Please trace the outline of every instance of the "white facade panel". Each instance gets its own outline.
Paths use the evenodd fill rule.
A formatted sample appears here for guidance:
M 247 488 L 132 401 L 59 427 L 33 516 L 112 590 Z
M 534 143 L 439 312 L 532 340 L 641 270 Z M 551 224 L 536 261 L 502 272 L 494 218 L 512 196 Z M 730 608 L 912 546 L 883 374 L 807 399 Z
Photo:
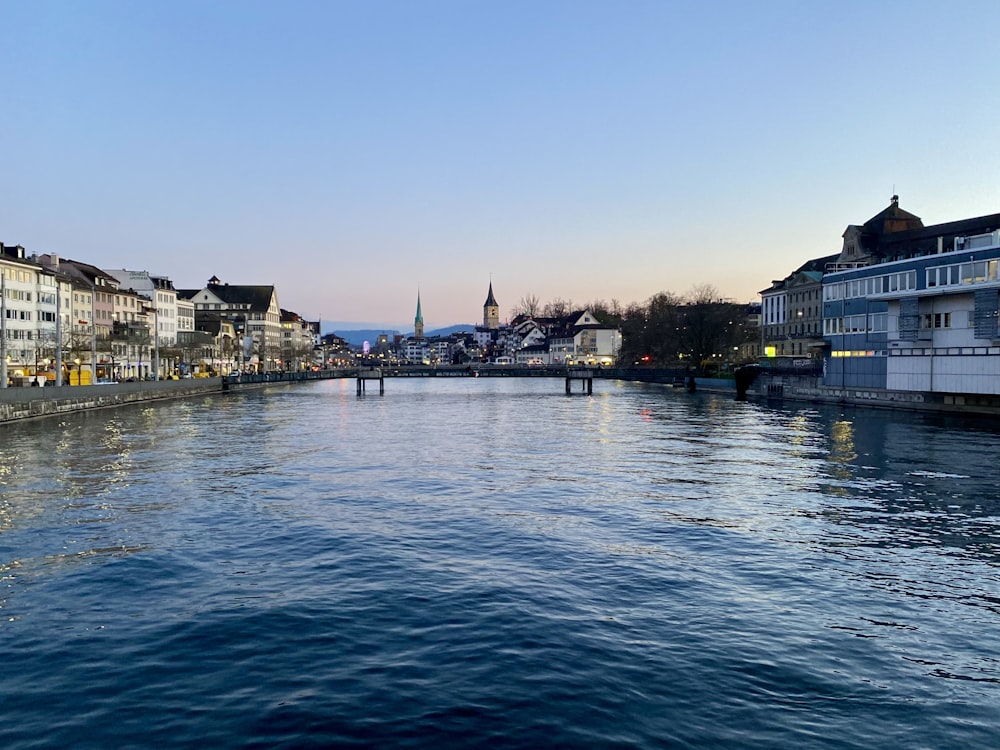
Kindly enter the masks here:
M 938 354 L 933 356 L 928 354 L 921 356 L 893 356 L 888 358 L 887 375 L 887 388 L 891 390 L 916 391 L 928 391 L 941 393 L 1000 394 L 1000 355 L 956 355 Z
M 887 364 L 887 386 L 888 390 L 913 391 L 929 391 L 931 386 L 929 357 L 917 356 L 889 356 Z

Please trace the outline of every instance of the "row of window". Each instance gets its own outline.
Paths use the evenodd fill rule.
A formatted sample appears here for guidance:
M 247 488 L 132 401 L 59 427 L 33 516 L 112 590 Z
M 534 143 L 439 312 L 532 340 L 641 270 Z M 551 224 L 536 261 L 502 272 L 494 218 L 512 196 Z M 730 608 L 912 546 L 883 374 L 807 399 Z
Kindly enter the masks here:
M 18 301 L 31 302 L 33 297 L 33 292 L 10 288 L 6 288 L 4 291 L 4 297 L 9 300 L 14 301 Z
M 96 292 L 93 299 L 90 293 L 80 292 L 72 295 L 73 302 L 80 306 L 88 306 L 95 302 L 101 305 L 112 305 L 116 308 L 126 307 L 134 309 L 141 306 L 145 300 L 127 295 Z M 56 304 L 55 293 L 46 293 L 38 292 L 38 299 L 39 303 Z
M 817 289 L 806 291 L 793 292 L 787 295 L 790 299 L 791 302 L 797 302 L 808 301 L 820 298 L 820 291 L 817 287 Z
M 952 316 L 950 312 L 941 313 L 925 314 L 920 316 L 920 328 L 924 329 L 941 328 L 950 328 Z
M 880 333 L 888 331 L 888 313 L 878 313 L 855 315 L 824 319 L 824 335 L 835 335 L 855 333 Z
M 916 290 L 916 271 L 907 271 L 862 279 L 826 284 L 823 289 L 824 300 L 829 301 L 864 297 L 901 291 Z M 926 288 L 930 289 L 947 286 L 956 286 L 998 281 L 1000 277 L 1000 260 L 985 260 L 938 266 L 925 269 Z
M 815 322 L 769 326 L 765 328 L 764 335 L 766 338 L 789 335 L 794 335 L 819 334 L 821 327 L 819 321 Z
M 783 342 L 777 342 L 767 348 L 774 348 L 774 354 L 779 356 L 796 355 L 809 355 L 809 345 L 801 342 L 792 342 L 787 344 Z
M 36 318 L 39 322 L 55 324 L 57 317 L 56 313 L 48 311 L 38 311 L 36 316 L 31 311 L 8 309 L 4 313 L 8 320 L 15 321 L 31 321 Z M 161 327 L 161 331 L 165 330 L 172 332 L 177 328 L 171 324 L 165 324 Z M 76 327 L 89 327 L 90 323 L 79 320 Z M 70 323 L 69 316 L 63 315 L 64 321 L 68 326 Z M 112 318 L 110 314 L 102 317 Z
M 764 325 L 771 325 L 785 322 L 785 296 L 765 296 L 762 301 L 762 316 Z
M 7 280 L 14 282 L 29 283 L 33 283 L 35 276 L 34 272 L 21 270 L 9 267 L 0 267 L 0 275 L 5 276 Z
M 926 284 L 927 288 L 946 286 L 964 285 L 998 280 L 999 260 L 989 260 L 954 264 L 926 269 Z
M 842 299 L 859 298 L 900 291 L 916 290 L 916 271 L 906 271 L 867 278 L 827 284 L 823 286 L 823 297 L 825 301 L 833 301 Z
M 824 320 L 824 335 L 835 335 L 859 333 L 883 333 L 888 331 L 889 315 L 883 312 L 864 315 L 843 316 Z M 928 313 L 919 315 L 919 329 L 925 329 L 952 328 L 952 313 L 947 312 L 942 313 Z M 967 310 L 966 327 L 974 327 L 973 313 Z
M 45 336 L 43 332 L 37 331 L 34 329 L 26 329 L 6 328 L 6 338 L 9 340 L 31 340 L 36 338 L 41 339 Z

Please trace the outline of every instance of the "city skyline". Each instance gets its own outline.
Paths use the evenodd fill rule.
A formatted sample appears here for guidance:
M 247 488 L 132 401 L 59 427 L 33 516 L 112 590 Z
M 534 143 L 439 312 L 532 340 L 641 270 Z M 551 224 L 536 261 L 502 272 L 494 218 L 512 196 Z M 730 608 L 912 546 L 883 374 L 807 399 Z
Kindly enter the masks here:
M 11 105 L 0 124 L 0 156 L 6 173 L 0 195 L 0 241 L 105 267 L 141 268 L 171 278 L 177 288 L 200 288 L 212 274 L 231 284 L 275 284 L 282 306 L 315 321 L 410 330 L 420 288 L 428 330 L 478 322 L 491 279 L 504 317 L 523 298 L 641 303 L 662 290 L 682 295 L 707 283 L 724 297 L 744 303 L 809 259 L 838 252 L 843 229 L 878 213 L 898 193 L 901 206 L 933 224 L 1000 211 L 1000 156 L 991 127 L 998 109 L 990 33 L 1000 15 L 996 2 L 890 2 L 878 4 L 721 3 L 702 7 L 671 2 L 521 2 L 472 4 L 447 0 L 423 3 L 292 2 L 2 3 L 9 43 L 1 51 L 0 96 Z

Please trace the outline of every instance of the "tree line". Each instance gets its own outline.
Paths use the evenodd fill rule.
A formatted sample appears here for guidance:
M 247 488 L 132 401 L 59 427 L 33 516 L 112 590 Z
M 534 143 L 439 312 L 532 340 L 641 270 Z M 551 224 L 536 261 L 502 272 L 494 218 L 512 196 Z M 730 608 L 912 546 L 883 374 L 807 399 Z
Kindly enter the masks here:
M 680 365 L 704 372 L 713 370 L 724 364 L 729 365 L 742 363 L 746 357 L 747 345 L 755 342 L 759 334 L 751 319 L 748 305 L 723 300 L 712 285 L 697 285 L 684 295 L 662 292 L 655 294 L 644 303 L 631 303 L 624 307 L 614 298 L 610 303 L 600 299 L 578 306 L 567 300 L 557 298 L 543 305 L 536 296 L 524 296 L 511 311 L 512 318 L 522 315 L 547 318 L 563 317 L 578 309 L 589 309 L 602 324 L 620 327 L 622 335 L 622 345 L 618 359 L 622 365 L 644 364 L 667 367 Z

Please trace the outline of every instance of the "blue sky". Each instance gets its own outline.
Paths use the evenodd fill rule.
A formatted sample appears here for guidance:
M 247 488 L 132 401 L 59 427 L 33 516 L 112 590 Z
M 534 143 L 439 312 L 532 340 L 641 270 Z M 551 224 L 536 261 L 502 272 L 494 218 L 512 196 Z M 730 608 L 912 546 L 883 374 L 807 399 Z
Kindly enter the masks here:
M 1000 64 L 996 56 L 999 2 L 742 2 L 362 0 L 255 2 L 61 2 L 0 0 L 5 42 L 0 51 L 0 241 L 110 267 L 138 268 L 169 276 L 179 288 L 201 287 L 212 274 L 234 284 L 276 284 L 281 305 L 311 318 L 411 327 L 418 286 L 427 328 L 479 321 L 491 278 L 504 318 L 521 297 L 642 302 L 661 290 L 684 294 L 696 285 L 712 284 L 722 296 L 745 302 L 808 259 L 836 252 L 846 225 L 862 222 L 886 206 L 892 194 L 929 224 L 1000 212 Z

